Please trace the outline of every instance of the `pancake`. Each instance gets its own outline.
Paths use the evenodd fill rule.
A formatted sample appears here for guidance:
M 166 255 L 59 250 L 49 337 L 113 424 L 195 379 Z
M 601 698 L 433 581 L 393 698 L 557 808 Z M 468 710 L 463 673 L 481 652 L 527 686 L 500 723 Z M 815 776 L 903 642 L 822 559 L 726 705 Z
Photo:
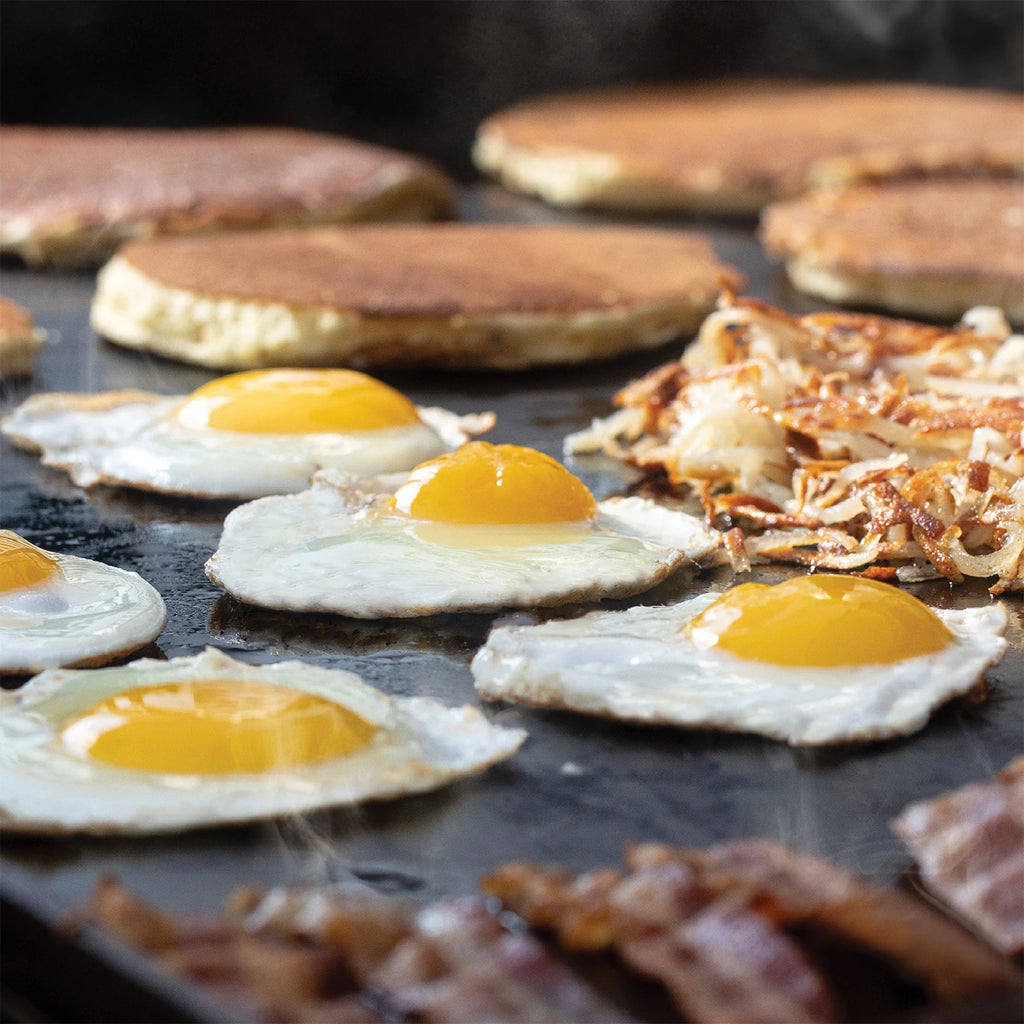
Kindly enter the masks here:
M 17 254 L 29 264 L 83 265 L 102 262 L 125 240 L 162 235 L 272 226 L 388 219 L 426 219 L 451 212 L 453 191 L 449 180 L 429 163 L 394 151 L 348 139 L 286 129 L 243 128 L 186 130 L 5 127 L 0 131 L 0 251 Z
M 956 319 L 973 306 L 1000 306 L 1012 322 L 1024 324 L 1024 180 L 971 178 L 870 184 L 820 192 L 768 207 L 762 217 L 761 238 L 769 254 L 786 259 L 787 273 L 796 289 L 839 304 L 864 305 L 942 320 Z
M 92 308 L 93 329 L 115 342 L 221 370 L 277 365 L 432 366 L 466 369 L 518 369 L 536 365 L 577 363 L 659 345 L 693 331 L 713 305 L 721 286 L 735 287 L 743 275 L 716 259 L 708 242 L 700 235 L 647 229 L 558 225 L 439 224 L 435 225 L 364 225 L 155 240 L 127 245 L 101 271 Z
M 1024 105 L 1016 94 L 920 85 L 727 81 L 558 95 L 525 102 L 492 115 L 479 126 L 473 153 L 477 166 L 513 190 L 535 194 L 551 204 L 638 210 L 670 210 L 751 214 L 770 201 L 798 195 L 811 186 L 845 184 L 856 180 L 966 171 L 999 174 L 1024 166 Z
M 43 343 L 44 337 L 43 332 L 36 328 L 31 314 L 16 302 L 4 296 L 0 296 L 0 379 L 4 379 L 27 376 L 32 373 L 36 353 Z

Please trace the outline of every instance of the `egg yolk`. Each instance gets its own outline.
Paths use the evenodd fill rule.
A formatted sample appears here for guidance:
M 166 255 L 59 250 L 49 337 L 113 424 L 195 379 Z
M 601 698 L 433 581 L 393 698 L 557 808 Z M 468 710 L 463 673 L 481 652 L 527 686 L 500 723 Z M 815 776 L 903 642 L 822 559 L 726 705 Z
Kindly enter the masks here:
M 687 626 L 691 638 L 698 647 L 722 649 L 742 658 L 784 666 L 831 667 L 891 663 L 939 651 L 949 644 L 953 635 L 930 609 L 912 596 L 890 585 L 857 577 L 814 575 L 793 579 L 774 586 L 747 583 L 729 589 Z
M 61 742 L 71 753 L 120 767 L 168 773 L 211 774 L 268 772 L 319 763 L 347 755 L 369 744 L 376 727 L 346 708 L 318 696 L 284 686 L 255 684 L 231 678 L 150 685 L 119 693 L 94 705 L 62 729 Z
M 240 372 L 217 379 L 197 389 L 179 408 L 177 414 L 179 421 L 190 428 L 266 434 L 301 434 L 377 430 L 420 422 L 416 406 L 399 392 L 367 375 L 346 369 L 309 370 L 299 369 L 275 369 Z
M 420 520 L 457 524 L 541 524 L 579 522 L 593 519 L 597 513 L 596 502 L 585 485 L 554 459 L 536 450 L 514 445 L 496 445 L 486 442 L 468 442 L 455 451 L 419 465 L 394 496 L 394 508 Z
M 59 571 L 56 560 L 52 557 L 11 531 L 3 530 L 0 533 L 0 591 L 5 592 L 35 586 L 45 581 Z

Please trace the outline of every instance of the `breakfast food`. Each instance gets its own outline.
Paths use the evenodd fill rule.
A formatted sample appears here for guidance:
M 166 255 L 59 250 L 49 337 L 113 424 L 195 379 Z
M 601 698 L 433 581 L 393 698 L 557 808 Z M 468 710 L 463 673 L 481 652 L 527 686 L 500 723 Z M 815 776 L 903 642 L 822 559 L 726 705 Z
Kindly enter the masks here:
M 77 671 L 51 670 L 34 677 L 20 691 L 0 694 L 0 822 L 6 830 L 40 833 L 157 833 L 256 820 L 368 800 L 392 798 L 435 789 L 513 755 L 526 737 L 522 731 L 491 726 L 475 707 L 448 708 L 428 698 L 391 699 L 352 673 L 293 662 L 250 666 L 209 648 L 199 655 L 163 661 L 141 659 L 123 667 Z
M 736 284 L 742 275 L 716 259 L 707 240 L 698 235 L 639 228 L 512 224 L 443 224 L 439 225 L 370 225 L 227 235 L 197 239 L 160 239 L 126 246 L 102 269 L 92 307 L 93 329 L 114 342 L 192 363 L 232 370 L 275 365 L 429 365 L 466 369 L 518 369 L 535 365 L 585 362 L 658 345 L 691 332 L 712 305 L 722 282 Z
M 4 296 L 0 296 L 0 380 L 31 375 L 33 371 L 35 357 L 44 340 L 43 332 L 37 328 L 30 313 L 16 302 Z
M 712 552 L 718 540 L 697 518 L 658 507 L 642 499 L 612 499 L 597 503 L 583 483 L 548 455 L 518 446 L 470 442 L 451 454 L 423 463 L 406 476 L 354 479 L 325 471 L 301 494 L 263 498 L 235 509 L 227 516 L 218 548 L 205 567 L 211 580 L 245 603 L 283 610 L 338 613 L 356 618 L 409 617 L 456 611 L 490 611 L 508 607 L 550 606 L 629 595 L 649 589 L 687 561 Z
M 996 948 L 1008 954 L 1020 954 L 1024 947 L 1024 758 L 1019 757 L 990 780 L 976 783 L 908 806 L 891 825 L 894 832 L 910 848 L 927 887 L 963 917 Z
M 100 483 L 203 498 L 248 498 L 304 489 L 318 468 L 329 467 L 356 474 L 400 471 L 461 444 L 469 435 L 489 429 L 495 419 L 490 413 L 460 417 L 440 408 L 419 408 L 393 388 L 355 370 L 280 369 L 242 372 L 216 379 L 185 396 L 166 396 L 131 390 L 91 394 L 50 393 L 31 396 L 6 419 L 1 430 L 23 448 L 41 451 L 44 465 L 67 471 L 77 485 L 87 487 Z
M 991 593 L 1024 589 L 1024 336 L 1013 335 L 999 310 L 979 307 L 965 315 L 963 322 L 948 329 L 854 313 L 819 313 L 796 317 L 760 302 L 726 295 L 679 361 L 668 363 L 617 393 L 618 412 L 566 440 L 570 453 L 601 450 L 642 470 L 659 493 L 699 496 L 708 521 L 724 531 L 723 549 L 737 572 L 758 561 L 782 561 L 818 568 L 862 571 L 906 582 L 940 576 L 957 583 L 965 577 L 994 577 Z
M 348 139 L 288 129 L 248 128 L 171 130 L 158 129 L 7 127 L 0 129 L 2 199 L 0 203 L 0 252 L 15 253 L 29 264 L 83 265 L 103 261 L 125 241 L 165 234 L 202 233 L 232 229 L 390 219 L 427 219 L 450 212 L 454 189 L 445 175 L 428 162 L 391 150 Z
M 151 643 L 159 634 L 168 620 L 164 602 L 158 592 L 137 574 L 90 559 L 43 550 L 10 530 L 0 530 L 0 675 L 27 674 L 47 668 L 98 665 L 123 657 Z
M 472 1024 L 484 1020 L 500 1024 L 580 1024 L 624 1024 L 628 1017 L 545 950 L 541 940 L 525 932 L 511 933 L 498 915 L 473 896 L 439 900 L 421 907 L 411 901 L 383 895 L 365 886 L 280 888 L 263 894 L 253 889 L 235 891 L 225 912 L 174 916 L 150 907 L 109 877 L 95 887 L 87 918 L 224 998 L 229 1005 L 244 1007 L 252 1020 L 299 1023 L 314 1019 L 369 1024 L 407 1020 L 438 1024 Z M 213 957 L 223 969 L 211 973 L 208 966 Z
M 999 306 L 1013 323 L 1024 323 L 1024 178 L 998 180 L 975 178 L 894 182 L 823 191 L 769 206 L 763 213 L 761 235 L 769 254 L 785 259 L 787 273 L 796 289 L 838 304 L 860 304 L 938 319 L 955 319 L 974 306 Z
M 603 869 L 581 874 L 524 863 L 506 864 L 481 881 L 481 887 L 533 926 L 551 934 L 558 948 L 586 953 L 612 948 L 631 970 L 664 984 L 686 1020 L 816 1021 L 848 1019 L 857 1012 L 843 1001 L 856 998 L 856 969 L 843 971 L 842 957 L 868 952 L 898 976 L 913 979 L 937 1003 L 971 999 L 985 993 L 1018 989 L 1021 978 L 1007 962 L 926 905 L 902 892 L 878 887 L 825 860 L 804 855 L 768 840 L 748 839 L 701 850 L 642 843 L 627 849 L 625 872 Z M 877 976 L 864 1012 L 875 1020 L 887 996 L 884 971 Z M 842 960 L 821 972 L 815 952 L 828 948 Z
M 501 865 L 480 882 L 489 900 L 463 895 L 422 904 L 382 893 L 352 880 L 330 887 L 314 885 L 235 890 L 223 911 L 174 914 L 146 904 L 111 877 L 99 880 L 84 917 L 243 1011 L 248 1019 L 285 1022 L 317 1020 L 352 1021 L 494 1022 L 498 1024 L 655 1021 L 833 1022 L 896 1019 L 992 998 L 1017 999 L 1020 978 L 1007 962 L 918 899 L 874 885 L 822 859 L 802 855 L 769 841 L 743 840 L 705 850 L 642 844 L 628 849 L 625 868 L 609 867 L 582 873 L 519 862 Z
M 645 723 L 756 732 L 797 746 L 884 739 L 921 730 L 935 706 L 975 688 L 987 667 L 999 661 L 1005 649 L 1006 612 L 1000 605 L 960 611 L 933 611 L 913 597 L 889 585 L 855 577 L 816 575 L 795 578 L 773 586 L 742 584 L 720 594 L 707 593 L 672 606 L 635 607 L 624 611 L 594 613 L 574 620 L 496 627 L 471 662 L 476 689 L 485 700 L 502 700 Z
M 715 81 L 676 86 L 636 88 L 550 96 L 527 101 L 489 116 L 479 127 L 473 153 L 476 164 L 514 190 L 535 194 L 552 204 L 644 210 L 674 210 L 753 213 L 770 201 L 800 194 L 811 187 L 870 179 L 950 173 L 1006 173 L 1024 169 L 1020 140 L 1024 131 L 1024 109 L 1017 94 L 916 84 L 829 84 L 789 81 Z

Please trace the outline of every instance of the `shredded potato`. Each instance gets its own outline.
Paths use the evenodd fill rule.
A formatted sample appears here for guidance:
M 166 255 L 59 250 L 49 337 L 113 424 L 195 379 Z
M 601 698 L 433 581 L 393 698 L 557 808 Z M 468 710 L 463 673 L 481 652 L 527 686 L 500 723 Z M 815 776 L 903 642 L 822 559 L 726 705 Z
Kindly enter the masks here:
M 724 532 L 722 551 L 738 572 L 762 561 L 781 561 L 910 581 L 932 578 L 996 577 L 991 593 L 1024 589 L 1024 337 L 1013 335 L 1000 310 L 979 307 L 950 329 L 862 314 L 824 313 L 795 317 L 758 301 L 725 294 L 681 360 L 660 367 L 618 392 L 616 413 L 566 440 L 567 452 L 603 451 L 644 471 L 649 482 L 675 495 L 697 494 L 710 524 Z

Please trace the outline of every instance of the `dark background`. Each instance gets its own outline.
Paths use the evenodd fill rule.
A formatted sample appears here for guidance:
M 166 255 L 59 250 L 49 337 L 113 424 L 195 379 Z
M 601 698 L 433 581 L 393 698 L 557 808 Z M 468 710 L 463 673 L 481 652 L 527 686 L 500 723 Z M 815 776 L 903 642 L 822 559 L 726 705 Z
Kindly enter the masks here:
M 1024 4 L 1017 0 L 456 0 L 366 0 L 359 2 L 55 2 L 44 0 L 4 0 L 0 14 L 0 118 L 6 123 L 159 125 L 286 124 L 333 131 L 395 145 L 435 158 L 460 177 L 470 174 L 469 149 L 477 121 L 515 99 L 553 89 L 620 83 L 747 75 L 925 81 L 1019 89 L 1024 85 Z

